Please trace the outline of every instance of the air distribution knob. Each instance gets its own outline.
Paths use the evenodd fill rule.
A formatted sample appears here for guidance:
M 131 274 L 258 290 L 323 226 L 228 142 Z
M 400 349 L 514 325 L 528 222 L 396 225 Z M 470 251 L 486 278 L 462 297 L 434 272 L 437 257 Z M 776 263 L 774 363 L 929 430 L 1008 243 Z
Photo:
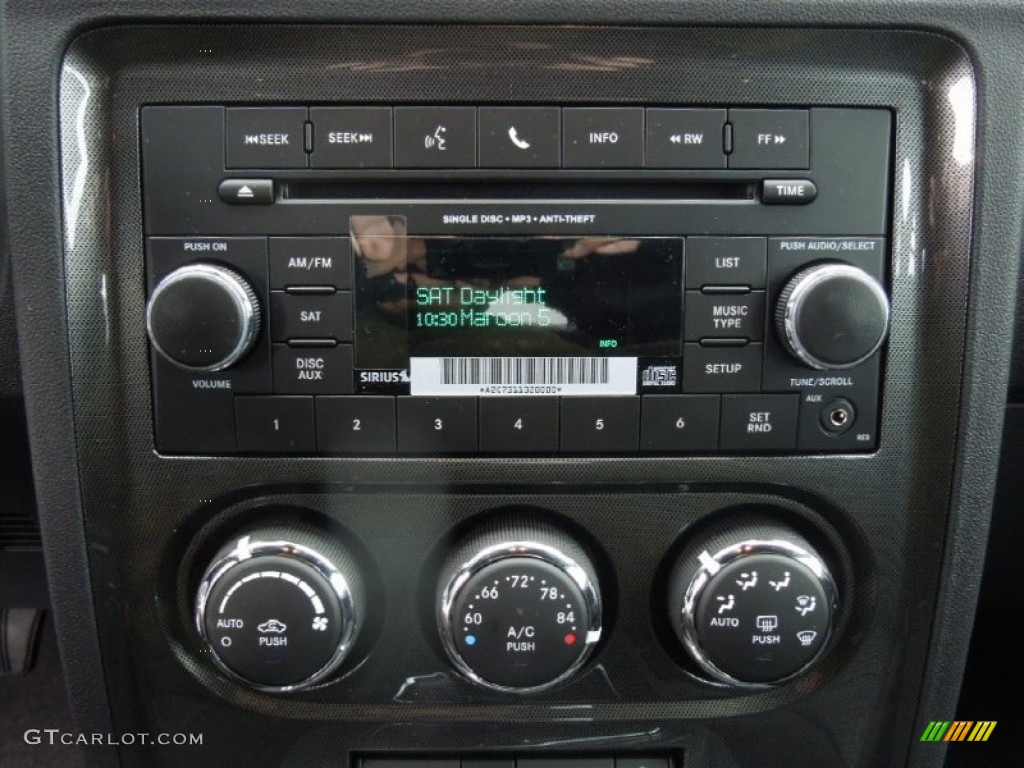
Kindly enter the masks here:
M 185 265 L 168 274 L 156 285 L 149 299 L 146 318 L 149 337 L 156 351 L 172 363 L 182 368 L 199 372 L 214 372 L 223 370 L 242 360 L 252 348 L 259 334 L 261 322 L 261 310 L 256 294 L 247 281 L 231 269 L 217 264 L 199 262 Z
M 794 275 L 780 293 L 775 312 L 776 327 L 779 337 L 792 355 L 809 367 L 821 370 L 841 370 L 854 367 L 865 361 L 879 349 L 889 332 L 890 305 L 884 289 L 877 280 L 860 268 L 840 262 L 828 262 L 807 267 Z
M 313 530 L 264 528 L 245 533 L 220 550 L 202 576 L 195 603 L 195 625 L 216 665 L 231 677 L 262 691 L 292 692 L 324 681 L 339 667 L 350 652 L 364 619 L 364 588 L 358 567 L 348 551 L 337 540 Z
M 768 516 L 737 515 L 700 535 L 683 549 L 670 575 L 668 611 L 671 626 L 693 660 L 713 681 L 738 686 L 767 686 L 788 680 L 811 668 L 827 648 L 838 606 L 837 589 L 827 564 L 804 537 Z
M 470 534 L 447 558 L 439 584 L 437 617 L 441 641 L 452 664 L 465 678 L 485 688 L 512 693 L 540 692 L 569 679 L 580 669 L 601 639 L 602 617 L 601 600 L 596 572 L 583 547 L 557 528 L 535 523 L 509 522 L 493 524 Z

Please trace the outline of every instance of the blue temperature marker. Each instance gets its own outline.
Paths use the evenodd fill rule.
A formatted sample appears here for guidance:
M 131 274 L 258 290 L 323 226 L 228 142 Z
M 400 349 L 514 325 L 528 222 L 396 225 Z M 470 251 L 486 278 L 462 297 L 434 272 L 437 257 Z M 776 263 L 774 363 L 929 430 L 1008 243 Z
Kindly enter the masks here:
M 471 646 L 475 645 L 477 640 L 474 635 L 468 635 L 464 638 L 467 645 Z

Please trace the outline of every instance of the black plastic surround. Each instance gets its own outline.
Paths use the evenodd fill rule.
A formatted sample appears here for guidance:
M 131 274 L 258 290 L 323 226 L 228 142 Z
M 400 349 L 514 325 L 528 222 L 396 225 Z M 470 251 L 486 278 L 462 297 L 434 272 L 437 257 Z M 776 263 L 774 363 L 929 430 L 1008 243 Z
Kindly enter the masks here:
M 674 753 L 695 766 L 903 764 L 909 752 L 925 766 L 937 763 L 916 741 L 919 701 L 933 701 L 932 623 L 942 623 L 943 552 L 960 551 L 945 536 L 964 508 L 953 475 L 961 435 L 964 363 L 971 223 L 974 80 L 969 60 L 958 46 L 934 34 L 865 30 L 510 27 L 226 27 L 96 29 L 70 47 L 61 78 L 62 171 L 69 184 L 64 270 L 75 431 L 69 454 L 76 460 L 93 594 L 99 642 L 103 686 L 120 729 L 175 731 L 202 721 L 210 731 L 203 750 L 120 752 L 125 764 L 322 766 L 370 754 L 565 753 Z M 862 411 L 863 393 L 794 365 L 766 323 L 763 356 L 778 350 L 782 368 L 761 370 L 773 403 L 797 415 L 798 440 L 826 440 L 820 412 L 834 402 L 855 402 L 858 423 L 872 424 L 871 451 L 856 451 L 858 428 L 841 435 L 844 451 L 712 457 L 718 446 L 684 452 L 500 455 L 331 451 L 299 462 L 276 450 L 239 458 L 237 423 L 211 429 L 200 455 L 178 456 L 198 427 L 275 397 L 287 398 L 295 418 L 317 417 L 324 396 L 275 391 L 272 329 L 228 375 L 175 378 L 149 355 L 143 320 L 159 243 L 181 237 L 161 258 L 168 271 L 196 258 L 181 245 L 225 241 L 265 307 L 274 288 L 270 258 L 276 238 L 345 239 L 349 224 L 339 190 L 359 174 L 361 195 L 373 192 L 371 173 L 399 174 L 412 199 L 396 214 L 433 223 L 438 206 L 419 179 L 437 169 L 274 169 L 274 174 L 231 168 L 231 178 L 282 179 L 272 204 L 262 206 L 221 202 L 224 144 L 192 141 L 175 144 L 177 159 L 216 151 L 201 184 L 168 185 L 156 196 L 139 178 L 170 178 L 138 143 L 140 114 L 181 104 L 335 109 L 340 103 L 384 107 L 450 105 L 469 106 L 593 107 L 809 110 L 809 167 L 798 170 L 818 191 L 809 205 L 767 205 L 731 196 L 738 175 L 758 194 L 777 169 L 568 169 L 583 184 L 604 189 L 610 173 L 640 185 L 632 203 L 649 234 L 702 237 L 712 221 L 733 237 L 880 241 L 873 274 L 887 287 L 895 311 L 889 343 L 866 377 L 881 397 L 873 414 Z M 254 516 L 284 508 L 343 527 L 379 575 L 367 613 L 377 627 L 328 683 L 286 696 L 251 689 L 219 669 L 196 638 L 192 598 L 210 558 Z M 666 618 L 665 577 L 688 535 L 721 510 L 767 504 L 826 555 L 845 596 L 828 650 L 813 673 L 766 691 L 715 688 L 695 669 Z M 602 644 L 572 680 L 524 698 L 474 685 L 452 669 L 437 632 L 434 595 L 447 553 L 493 510 L 527 508 L 587 544 L 607 611 Z M 886 157 L 881 174 L 892 193 L 881 199 L 864 185 L 828 183 L 848 165 L 842 153 L 817 156 L 828 112 L 837 131 L 857 112 L 890 116 L 884 149 L 872 141 L 857 147 L 858 162 Z M 739 424 L 754 392 L 691 393 L 717 402 L 691 417 Z M 808 258 L 779 251 L 768 259 L 765 305 Z M 719 196 L 654 199 L 646 175 L 654 171 Z M 537 186 L 540 170 L 502 171 L 498 191 Z M 211 394 L 164 418 L 154 402 Z M 314 454 L 321 434 L 289 439 L 289 453 Z M 461 195 L 474 168 L 444 170 Z M 192 199 L 188 216 L 152 225 Z M 603 234 L 636 235 L 609 217 Z M 336 179 L 325 188 L 313 184 L 318 173 Z M 748 205 L 752 219 L 730 215 Z M 455 402 L 450 418 L 468 418 Z

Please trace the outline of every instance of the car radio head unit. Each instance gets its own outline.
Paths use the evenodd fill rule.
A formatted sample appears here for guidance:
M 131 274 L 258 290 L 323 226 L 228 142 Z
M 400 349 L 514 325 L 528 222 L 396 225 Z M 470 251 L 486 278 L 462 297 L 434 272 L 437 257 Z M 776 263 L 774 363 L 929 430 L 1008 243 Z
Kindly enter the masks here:
M 733 109 L 558 107 L 285 107 L 157 106 L 142 109 L 143 161 L 156 448 L 164 453 L 205 454 L 451 455 L 773 453 L 874 450 L 881 362 L 889 321 L 887 279 L 890 112 L 878 109 Z

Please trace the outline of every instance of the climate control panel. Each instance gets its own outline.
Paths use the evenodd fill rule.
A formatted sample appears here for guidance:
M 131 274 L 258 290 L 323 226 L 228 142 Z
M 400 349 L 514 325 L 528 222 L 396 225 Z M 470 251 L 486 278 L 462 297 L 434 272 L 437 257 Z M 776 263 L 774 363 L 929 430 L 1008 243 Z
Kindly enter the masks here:
M 452 685 L 507 695 L 541 694 L 565 689 L 581 676 L 609 641 L 607 615 L 623 608 L 607 602 L 622 597 L 606 587 L 619 581 L 597 544 L 582 530 L 573 531 L 542 510 L 495 510 L 455 532 L 441 557 L 417 576 L 422 585 L 408 584 L 402 592 L 419 596 L 425 631 L 448 664 Z M 784 684 L 812 669 L 829 649 L 840 610 L 839 589 L 829 557 L 771 508 L 739 508 L 717 512 L 667 550 L 652 589 L 652 626 L 669 618 L 665 649 L 693 679 L 703 684 L 741 688 L 762 688 Z M 367 575 L 373 566 L 351 536 L 327 524 L 287 523 L 310 515 L 281 507 L 275 524 L 255 524 L 234 533 L 203 569 L 194 600 L 194 628 L 215 667 L 235 682 L 268 693 L 293 693 L 330 684 L 362 665 L 385 607 L 381 599 L 370 600 Z M 409 619 L 408 606 L 398 613 Z

